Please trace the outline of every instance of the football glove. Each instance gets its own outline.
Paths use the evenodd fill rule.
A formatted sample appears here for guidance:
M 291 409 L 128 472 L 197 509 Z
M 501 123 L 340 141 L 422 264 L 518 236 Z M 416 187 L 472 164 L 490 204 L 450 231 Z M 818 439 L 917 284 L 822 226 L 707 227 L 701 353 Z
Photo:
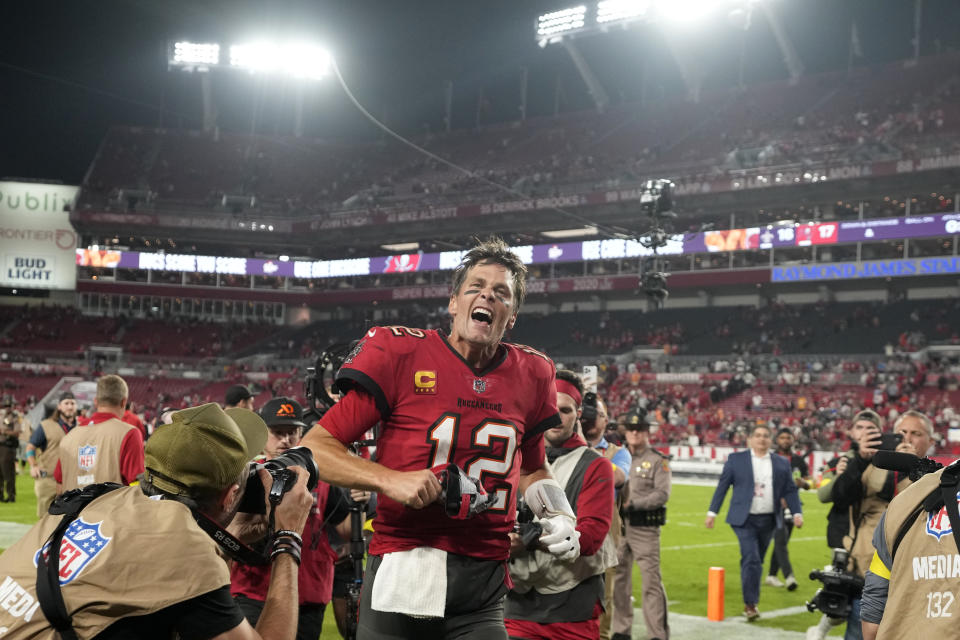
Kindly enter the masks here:
M 469 476 L 458 465 L 452 463 L 432 468 L 441 483 L 441 494 L 439 499 L 449 517 L 456 519 L 467 519 L 484 511 L 493 505 L 495 497 L 487 493 L 478 479 Z

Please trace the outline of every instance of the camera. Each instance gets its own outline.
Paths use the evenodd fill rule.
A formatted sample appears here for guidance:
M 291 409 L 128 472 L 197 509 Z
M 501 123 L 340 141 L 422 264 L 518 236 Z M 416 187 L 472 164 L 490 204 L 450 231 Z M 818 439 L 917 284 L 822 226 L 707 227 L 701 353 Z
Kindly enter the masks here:
M 860 597 L 864 583 L 864 579 L 846 569 L 849 557 L 849 551 L 838 548 L 833 550 L 831 567 L 821 570 L 815 570 L 810 572 L 810 579 L 820 581 L 823 585 L 806 605 L 809 612 L 819 611 L 833 618 L 846 619 L 851 612 L 853 599 Z
M 883 433 L 881 436 L 881 442 L 877 450 L 895 451 L 897 447 L 903 440 L 903 435 L 899 433 Z
M 318 468 L 309 449 L 305 447 L 296 447 L 288 450 L 281 455 L 261 463 L 251 463 L 251 471 L 246 484 L 245 493 L 238 510 L 244 513 L 265 514 L 264 493 L 267 489 L 271 504 L 276 505 L 280 503 L 285 493 L 292 489 L 296 482 L 296 473 L 290 468 L 295 466 L 303 468 L 308 472 L 307 488 L 312 492 L 318 485 Z M 273 480 L 268 490 L 262 483 L 258 471 L 265 468 L 270 474 Z
M 585 432 L 595 424 L 598 414 L 598 400 L 596 392 L 588 392 L 584 394 L 581 404 L 581 415 L 580 420 Z
M 522 497 L 518 501 L 517 518 L 514 527 L 514 533 L 518 534 L 525 549 L 529 551 L 536 550 L 540 535 L 543 533 L 542 525 L 535 521 L 533 512 Z

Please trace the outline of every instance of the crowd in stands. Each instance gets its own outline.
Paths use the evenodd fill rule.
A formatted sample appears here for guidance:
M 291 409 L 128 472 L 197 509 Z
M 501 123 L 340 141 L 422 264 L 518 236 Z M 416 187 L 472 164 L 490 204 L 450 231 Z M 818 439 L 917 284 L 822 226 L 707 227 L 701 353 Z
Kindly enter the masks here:
M 897 416 L 910 409 L 921 411 L 934 420 L 938 453 L 960 453 L 960 443 L 948 441 L 948 430 L 960 428 L 960 385 L 956 363 L 939 362 L 928 366 L 922 362 L 902 358 L 866 366 L 855 360 L 839 360 L 830 370 L 860 373 L 861 384 L 816 383 L 811 376 L 811 369 L 827 370 L 810 362 L 795 363 L 793 370 L 771 376 L 746 368 L 741 372 L 731 372 L 728 377 L 711 377 L 698 384 L 654 383 L 643 375 L 648 363 L 631 364 L 621 373 L 616 365 L 606 367 L 600 396 L 607 398 L 610 415 L 622 417 L 637 411 L 655 426 L 651 441 L 662 446 L 679 444 L 744 446 L 752 425 L 762 422 L 774 429 L 790 428 L 803 449 L 832 450 L 845 442 L 845 431 L 853 415 L 863 408 L 874 409 L 892 425 Z M 936 375 L 936 385 L 927 384 L 930 374 Z
M 817 162 L 863 162 L 879 159 L 911 158 L 931 146 L 946 154 L 959 147 L 955 134 L 960 128 L 960 94 L 954 54 L 925 59 L 910 69 L 901 64 L 802 77 L 795 85 L 785 81 L 706 93 L 698 103 L 674 101 L 644 105 L 615 105 L 604 113 L 576 113 L 444 134 L 427 133 L 416 141 L 434 153 L 472 169 L 472 175 L 459 174 L 392 141 L 345 145 L 326 141 L 239 134 L 120 128 L 109 133 L 83 187 L 81 208 L 132 208 L 184 204 L 197 208 L 238 212 L 244 210 L 287 215 L 312 215 L 343 209 L 385 206 L 413 198 L 418 205 L 509 198 L 489 185 L 490 180 L 529 196 L 554 195 L 576 185 L 576 190 L 609 189 L 660 173 L 693 183 L 762 166 L 808 166 Z

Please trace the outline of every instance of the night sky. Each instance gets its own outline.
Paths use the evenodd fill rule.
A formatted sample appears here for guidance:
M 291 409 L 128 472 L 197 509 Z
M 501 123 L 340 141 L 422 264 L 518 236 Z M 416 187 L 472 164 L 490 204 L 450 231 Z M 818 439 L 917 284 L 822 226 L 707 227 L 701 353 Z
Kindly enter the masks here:
M 109 126 L 122 124 L 200 129 L 200 91 L 196 76 L 166 70 L 165 46 L 168 40 L 236 42 L 256 36 L 296 36 L 328 45 L 357 96 L 375 114 L 403 133 L 442 128 L 444 84 L 454 81 L 454 128 L 473 127 L 480 100 L 485 124 L 517 118 L 521 67 L 529 68 L 529 116 L 551 115 L 558 81 L 564 112 L 590 108 L 590 99 L 567 54 L 557 45 L 541 50 L 535 43 L 534 24 L 538 14 L 576 4 L 547 0 L 340 0 L 334 1 L 164 0 L 36 0 L 6 4 L 0 59 L 0 177 L 42 179 L 79 184 Z M 703 27 L 668 30 L 658 27 L 643 27 L 576 41 L 615 103 L 683 94 L 667 38 L 702 61 L 707 75 L 705 90 L 735 83 L 742 41 L 746 50 L 745 76 L 748 83 L 782 80 L 787 74 L 767 21 L 756 11 L 749 31 L 734 29 L 724 9 Z M 905 0 L 760 0 L 774 3 L 809 73 L 846 68 L 852 20 L 857 20 L 864 55 L 856 64 L 879 64 L 912 55 L 913 3 Z M 292 133 L 293 82 L 225 72 L 213 78 L 222 129 L 285 135 Z M 370 139 L 378 134 L 359 116 L 333 81 L 326 80 L 309 89 L 306 135 L 334 139 Z M 960 1 L 924 0 L 922 55 L 960 47 Z

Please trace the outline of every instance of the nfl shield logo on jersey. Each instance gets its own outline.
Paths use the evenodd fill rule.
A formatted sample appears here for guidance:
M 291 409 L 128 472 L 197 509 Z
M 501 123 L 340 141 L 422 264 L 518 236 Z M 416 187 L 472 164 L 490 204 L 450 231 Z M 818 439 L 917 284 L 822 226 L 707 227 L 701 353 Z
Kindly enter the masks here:
M 93 523 L 85 522 L 82 518 L 78 518 L 68 528 L 64 535 L 60 548 L 59 573 L 61 586 L 69 583 L 74 580 L 93 559 L 106 548 L 111 539 L 100 534 L 100 526 L 103 522 Z M 34 566 L 38 565 L 40 554 L 43 553 L 45 558 L 49 557 L 49 541 L 34 554 Z
M 78 452 L 78 465 L 80 469 L 87 470 L 92 469 L 95 464 L 97 449 L 97 447 L 92 445 L 80 446 Z
M 475 379 L 473 383 L 473 390 L 477 393 L 483 393 L 486 389 L 486 381 L 482 379 Z
M 946 508 L 944 505 L 936 512 L 927 515 L 926 530 L 927 534 L 935 537 L 939 541 L 944 535 L 948 535 L 952 533 L 952 528 Z M 960 504 L 960 492 L 958 492 L 958 504 Z

